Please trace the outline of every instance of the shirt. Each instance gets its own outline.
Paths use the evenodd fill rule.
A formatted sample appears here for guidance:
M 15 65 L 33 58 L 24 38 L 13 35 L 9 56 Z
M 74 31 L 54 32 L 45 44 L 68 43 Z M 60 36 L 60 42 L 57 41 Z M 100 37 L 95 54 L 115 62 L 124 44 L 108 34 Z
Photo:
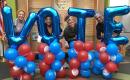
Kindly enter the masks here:
M 102 38 L 101 34 L 104 33 L 104 23 L 102 22 L 103 23 L 98 23 L 96 26 L 97 39 L 102 39 Z

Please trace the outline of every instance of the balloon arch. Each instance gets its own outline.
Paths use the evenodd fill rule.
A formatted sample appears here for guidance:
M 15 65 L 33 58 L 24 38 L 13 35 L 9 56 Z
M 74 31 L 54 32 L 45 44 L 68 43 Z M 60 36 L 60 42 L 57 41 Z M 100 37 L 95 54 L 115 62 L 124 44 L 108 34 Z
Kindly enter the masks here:
M 59 43 L 59 38 L 61 33 L 60 24 L 60 19 L 58 13 L 54 8 L 48 7 L 40 9 L 38 13 L 32 12 L 30 12 L 28 17 L 19 36 L 15 36 L 14 28 L 13 26 L 12 11 L 10 7 L 7 6 L 3 7 L 2 12 L 4 23 L 5 28 L 6 36 L 8 40 L 9 48 L 5 51 L 4 56 L 7 60 L 7 62 L 11 65 L 11 69 L 10 72 L 12 77 L 15 78 L 20 78 L 24 79 L 25 76 L 27 76 L 28 80 L 32 78 L 32 76 L 36 73 L 36 69 L 39 68 L 40 70 L 40 74 L 45 77 L 46 80 L 55 80 L 57 76 L 58 77 L 66 77 L 66 73 L 67 73 L 65 68 L 63 68 L 63 65 L 65 61 L 65 54 L 61 47 Z M 115 23 L 113 18 L 116 16 L 121 16 L 129 13 L 130 9 L 129 6 L 118 6 L 116 7 L 109 7 L 105 9 L 104 16 L 104 41 L 106 42 L 98 43 L 96 45 L 96 50 L 94 50 L 93 42 L 91 41 L 85 41 L 85 23 L 86 18 L 89 18 L 94 17 L 95 13 L 96 12 L 92 9 L 68 8 L 68 13 L 69 15 L 77 17 L 77 41 L 73 41 L 70 43 L 70 47 L 68 50 L 68 54 L 69 56 L 67 60 L 68 60 L 69 66 L 70 67 L 69 72 L 69 77 L 71 78 L 75 78 L 79 75 L 83 77 L 88 78 L 91 76 L 91 72 L 97 75 L 101 75 L 105 78 L 112 78 L 112 73 L 116 72 L 118 69 L 118 65 L 122 60 L 123 62 L 123 57 L 121 53 L 119 53 L 119 50 L 117 45 L 123 44 L 127 44 L 128 42 L 128 38 L 124 36 L 120 36 L 112 37 L 113 30 L 117 30 L 121 31 L 123 27 L 123 23 Z M 37 20 L 39 34 L 42 38 L 42 43 L 38 46 L 38 50 L 40 55 L 40 63 L 37 64 L 34 62 L 35 58 L 35 54 L 32 53 L 29 44 L 25 44 L 27 36 L 30 32 L 33 26 L 33 25 Z M 45 19 L 46 16 L 51 16 L 52 18 L 53 23 L 52 30 L 53 35 L 51 36 L 47 36 L 45 30 L 46 26 L 42 23 L 46 20 Z

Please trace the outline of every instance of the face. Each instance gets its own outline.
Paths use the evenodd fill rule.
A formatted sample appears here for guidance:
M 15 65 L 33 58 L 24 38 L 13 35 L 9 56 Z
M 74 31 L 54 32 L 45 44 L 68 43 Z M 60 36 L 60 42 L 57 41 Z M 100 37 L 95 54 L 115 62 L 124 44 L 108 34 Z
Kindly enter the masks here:
M 25 15 L 23 11 L 20 11 L 18 14 L 18 19 L 20 20 L 24 20 Z
M 51 17 L 46 17 L 45 22 L 49 27 L 52 23 Z
M 69 17 L 69 19 L 67 21 L 69 27 L 75 27 L 76 21 L 75 17 L 71 17 L 73 16 Z
M 103 22 L 103 17 L 101 16 L 97 16 L 95 17 L 98 22 L 101 23 Z

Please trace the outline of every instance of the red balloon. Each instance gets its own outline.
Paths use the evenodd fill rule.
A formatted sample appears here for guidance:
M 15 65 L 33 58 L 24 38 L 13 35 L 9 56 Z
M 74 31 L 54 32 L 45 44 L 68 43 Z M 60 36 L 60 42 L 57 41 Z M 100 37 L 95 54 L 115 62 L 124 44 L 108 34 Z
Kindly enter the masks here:
M 80 51 L 84 49 L 84 43 L 81 41 L 76 41 L 75 40 L 74 45 L 75 50 L 79 52 Z
M 49 46 L 45 43 L 40 43 L 38 47 L 38 51 L 42 54 L 49 52 Z
M 79 70 L 77 69 L 73 69 L 69 70 L 69 75 L 68 73 L 70 79 L 71 77 L 73 79 L 77 77 L 79 73 Z
M 85 51 L 80 51 L 78 54 L 78 60 L 82 62 L 86 61 L 88 58 L 88 53 Z
M 72 69 L 79 68 L 80 64 L 80 62 L 76 59 L 71 59 L 69 63 L 70 68 Z
M 34 61 L 35 59 L 35 54 L 31 52 L 29 52 L 26 56 L 27 60 L 30 61 Z
M 53 63 L 55 59 L 55 58 L 54 54 L 48 52 L 48 53 L 45 54 L 44 59 L 45 63 L 49 65 Z
M 63 69 L 57 72 L 56 75 L 58 78 L 65 78 L 67 73 L 66 69 L 63 68 Z
M 102 42 L 98 42 L 96 45 L 96 50 L 100 52 L 102 51 L 100 50 L 103 46 L 105 49 L 106 45 Z
M 26 73 L 24 73 L 20 78 L 20 80 L 32 80 L 32 76 Z
M 117 65 L 113 62 L 108 62 L 105 67 L 107 71 L 111 73 L 116 72 L 118 68 L 117 69 Z
M 7 64 L 11 69 L 14 65 L 14 63 L 10 61 L 6 61 Z
M 31 47 L 27 44 L 24 44 L 20 45 L 20 47 L 18 49 L 20 55 L 24 56 L 28 55 L 26 54 L 28 53 L 31 51 Z
M 94 45 L 93 41 L 86 41 L 84 45 L 85 50 L 88 51 L 93 50 L 94 49 Z
M 110 61 L 110 56 L 105 52 L 99 54 L 99 58 L 102 63 L 106 63 Z
M 23 70 L 19 69 L 15 67 L 13 67 L 10 69 L 10 73 L 11 77 L 16 78 L 16 77 L 19 78 L 21 74 L 22 75 L 23 74 Z
M 46 71 L 50 69 L 50 66 L 48 65 L 43 61 L 42 60 L 39 64 L 39 67 L 41 75 L 44 75 Z

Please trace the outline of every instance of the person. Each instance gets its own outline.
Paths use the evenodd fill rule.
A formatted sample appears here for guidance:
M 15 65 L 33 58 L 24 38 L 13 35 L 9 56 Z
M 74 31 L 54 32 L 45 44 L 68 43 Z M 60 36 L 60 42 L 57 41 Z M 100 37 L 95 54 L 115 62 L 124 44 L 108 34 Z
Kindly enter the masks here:
M 47 36 L 51 36 L 52 34 L 52 18 L 50 16 L 46 16 L 45 19 L 45 20 L 44 24 L 46 28 L 45 27 L 46 34 Z
M 104 28 L 104 23 L 103 16 L 99 13 L 98 12 L 95 16 L 95 18 L 97 21 L 98 22 L 96 26 L 96 36 L 99 41 L 102 41 L 103 40 Z
M 76 28 L 76 18 L 73 16 L 67 16 L 65 19 L 65 20 L 67 23 L 67 25 L 65 29 L 64 28 L 63 36 L 68 43 L 68 44 L 72 41 L 76 40 L 77 31 Z
M 17 14 L 17 18 L 14 23 L 15 36 L 16 35 L 17 37 L 20 33 L 22 29 L 25 22 L 25 12 L 22 10 L 18 10 Z

